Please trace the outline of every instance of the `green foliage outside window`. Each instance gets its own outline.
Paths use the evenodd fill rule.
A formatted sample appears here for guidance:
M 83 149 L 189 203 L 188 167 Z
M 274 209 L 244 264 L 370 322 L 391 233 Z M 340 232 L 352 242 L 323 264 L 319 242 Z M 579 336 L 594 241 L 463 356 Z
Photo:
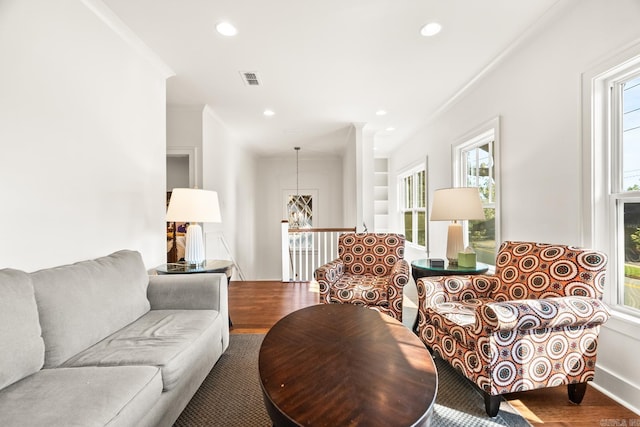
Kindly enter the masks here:
M 411 242 L 413 242 L 413 234 L 412 217 L 412 213 L 411 211 L 408 211 L 404 212 L 404 232 L 406 241 Z
M 471 220 L 468 224 L 468 233 L 469 243 L 476 253 L 478 261 L 492 265 L 495 263 L 496 247 L 495 210 L 496 188 L 494 174 L 493 141 L 464 149 L 463 156 L 465 175 L 463 185 L 477 187 L 484 207 L 485 219 L 481 220 Z

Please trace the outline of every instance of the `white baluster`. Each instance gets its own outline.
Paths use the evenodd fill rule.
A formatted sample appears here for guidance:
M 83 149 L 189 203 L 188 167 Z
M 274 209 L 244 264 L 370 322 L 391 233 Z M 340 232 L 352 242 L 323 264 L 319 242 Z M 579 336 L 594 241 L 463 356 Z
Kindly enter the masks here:
M 281 245 L 282 267 L 282 281 L 287 282 L 291 280 L 290 271 L 291 266 L 290 263 L 290 255 L 289 234 L 288 229 L 289 225 L 288 222 L 281 222 Z

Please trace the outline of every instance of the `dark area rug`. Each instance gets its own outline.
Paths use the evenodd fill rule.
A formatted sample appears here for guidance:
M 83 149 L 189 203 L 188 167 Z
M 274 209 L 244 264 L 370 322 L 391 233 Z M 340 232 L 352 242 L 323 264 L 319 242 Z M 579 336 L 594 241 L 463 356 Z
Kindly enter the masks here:
M 174 427 L 218 426 L 231 427 L 267 427 L 272 425 L 264 407 L 258 375 L 258 353 L 264 334 L 231 334 L 229 349 L 224 353 L 174 425 Z M 441 359 L 435 358 L 439 382 L 434 415 L 430 426 L 507 426 L 511 427 L 530 426 L 506 401 L 502 402 L 499 414 L 494 418 L 490 418 L 485 414 L 483 398 L 480 392 L 468 381 Z

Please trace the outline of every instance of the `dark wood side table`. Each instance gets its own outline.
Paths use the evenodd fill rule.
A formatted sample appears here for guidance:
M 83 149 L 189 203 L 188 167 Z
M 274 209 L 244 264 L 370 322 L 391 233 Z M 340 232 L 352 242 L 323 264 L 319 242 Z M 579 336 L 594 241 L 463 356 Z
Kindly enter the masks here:
M 445 267 L 430 267 L 427 259 L 419 259 L 411 262 L 411 273 L 414 280 L 417 284 L 418 279 L 424 277 L 444 276 L 463 275 L 472 275 L 483 274 L 487 272 L 489 268 L 489 265 L 483 263 L 477 262 L 475 267 L 468 267 L 452 266 L 445 264 Z M 417 333 L 419 313 L 417 315 L 413 327 L 413 331 Z
M 155 268 L 158 274 L 188 274 L 211 273 L 224 273 L 227 277 L 228 284 L 229 284 L 233 273 L 234 262 L 225 260 L 206 260 L 204 264 L 199 265 L 189 264 L 183 262 L 163 264 Z M 232 326 L 231 318 L 229 316 L 229 326 Z
M 428 426 L 433 411 L 437 390 L 437 373 L 432 357 L 420 339 L 401 323 L 389 316 L 367 308 L 350 304 L 319 304 L 293 312 L 276 323 L 265 336 L 259 352 L 259 376 L 266 408 L 275 426 L 385 426 Z

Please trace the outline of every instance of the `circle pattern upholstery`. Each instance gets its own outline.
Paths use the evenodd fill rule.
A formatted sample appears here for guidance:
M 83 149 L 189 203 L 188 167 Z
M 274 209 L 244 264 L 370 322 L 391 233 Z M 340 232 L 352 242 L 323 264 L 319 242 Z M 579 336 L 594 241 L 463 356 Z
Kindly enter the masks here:
M 402 234 L 380 233 L 347 233 L 340 236 L 338 240 L 338 259 L 318 268 L 315 273 L 315 277 L 319 285 L 320 293 L 320 302 L 325 303 L 349 303 L 363 305 L 387 314 L 402 321 L 402 291 L 409 279 L 409 265 L 404 259 L 405 238 Z
M 395 234 L 379 233 L 348 233 L 340 236 L 338 244 L 338 255 L 344 262 L 345 272 L 361 275 L 365 274 L 388 275 L 398 260 L 404 258 L 404 252 L 405 240 L 403 236 Z
M 601 301 L 606 271 L 607 257 L 598 251 L 562 245 L 552 245 L 529 242 L 503 242 L 496 258 L 496 271 L 494 275 L 430 277 L 420 278 L 417 283 L 419 304 L 418 315 L 418 333 L 423 342 L 490 395 L 494 395 L 593 380 L 594 375 L 599 327 L 609 318 L 609 312 Z M 466 324 L 461 324 L 458 316 L 450 314 L 452 306 L 465 313 Z M 473 320 L 469 321 L 470 312 Z
M 492 297 L 497 300 L 507 300 L 528 298 L 557 297 L 568 295 L 585 296 L 601 299 L 604 289 L 604 279 L 607 260 L 605 255 L 595 250 L 583 249 L 572 246 L 524 242 L 507 242 L 501 245 L 497 258 L 495 276 L 501 281 L 502 285 Z M 523 289 L 528 290 L 524 296 Z

